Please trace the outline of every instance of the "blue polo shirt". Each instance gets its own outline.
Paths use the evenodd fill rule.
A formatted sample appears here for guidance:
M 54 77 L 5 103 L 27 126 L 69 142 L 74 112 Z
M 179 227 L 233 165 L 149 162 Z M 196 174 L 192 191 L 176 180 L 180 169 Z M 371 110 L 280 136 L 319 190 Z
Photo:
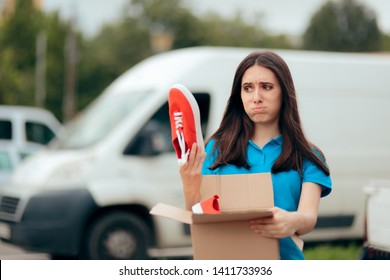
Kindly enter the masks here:
M 303 165 L 303 176 L 301 177 L 297 171 L 293 170 L 271 174 L 273 184 L 274 198 L 274 204 L 275 206 L 288 211 L 297 211 L 299 202 L 302 184 L 306 182 L 312 182 L 318 184 L 322 187 L 321 198 L 327 195 L 331 192 L 332 184 L 330 176 L 325 175 L 318 167 L 308 160 L 304 160 Z M 250 140 L 247 149 L 247 159 L 251 169 L 249 169 L 233 165 L 226 165 L 213 170 L 208 169 L 214 162 L 218 152 L 211 154 L 215 140 L 211 140 L 206 146 L 205 150 L 207 155 L 202 170 L 202 175 L 218 175 L 241 174 L 260 173 L 271 172 L 271 168 L 281 152 L 282 148 L 282 135 L 272 139 L 262 148 L 259 147 Z M 290 237 L 280 239 L 280 259 L 304 259 L 303 253 L 295 244 Z

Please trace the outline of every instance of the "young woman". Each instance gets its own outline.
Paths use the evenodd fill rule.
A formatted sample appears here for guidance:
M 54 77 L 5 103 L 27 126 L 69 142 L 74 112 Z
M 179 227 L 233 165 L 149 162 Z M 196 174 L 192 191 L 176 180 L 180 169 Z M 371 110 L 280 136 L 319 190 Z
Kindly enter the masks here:
M 272 217 L 253 220 L 248 225 L 252 230 L 263 237 L 276 238 L 280 240 L 280 259 L 304 259 L 303 254 L 290 237 L 296 234 L 303 235 L 311 231 L 316 224 L 320 199 L 331 192 L 332 185 L 329 170 L 321 151 L 307 140 L 303 132 L 299 115 L 294 84 L 289 68 L 283 59 L 273 51 L 252 52 L 240 63 L 236 71 L 231 92 L 220 126 L 206 144 L 205 152 L 194 144 L 187 163 L 179 167 L 187 209 L 199 201 L 200 197 L 199 189 L 202 175 L 216 174 L 220 175 L 271 172 L 274 191 L 274 205 Z

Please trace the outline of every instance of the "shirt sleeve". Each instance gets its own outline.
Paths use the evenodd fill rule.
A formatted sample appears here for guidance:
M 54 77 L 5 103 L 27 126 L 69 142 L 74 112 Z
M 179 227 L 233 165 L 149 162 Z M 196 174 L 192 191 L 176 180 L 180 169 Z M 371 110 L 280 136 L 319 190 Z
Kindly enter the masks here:
M 309 160 L 304 160 L 303 169 L 303 179 L 302 183 L 309 182 L 315 183 L 320 185 L 322 188 L 321 197 L 325 197 L 325 196 L 329 195 L 332 189 L 332 181 L 330 176 L 325 174 L 322 170 Z

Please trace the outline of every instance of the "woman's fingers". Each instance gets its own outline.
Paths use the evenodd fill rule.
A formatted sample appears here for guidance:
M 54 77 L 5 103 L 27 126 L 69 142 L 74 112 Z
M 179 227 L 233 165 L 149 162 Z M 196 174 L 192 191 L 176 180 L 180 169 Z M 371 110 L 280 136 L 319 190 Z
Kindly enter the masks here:
M 189 168 L 193 168 L 195 172 L 201 172 L 201 168 L 202 168 L 205 157 L 205 154 L 201 146 L 200 148 L 196 143 L 193 143 L 190 154 L 188 162 Z

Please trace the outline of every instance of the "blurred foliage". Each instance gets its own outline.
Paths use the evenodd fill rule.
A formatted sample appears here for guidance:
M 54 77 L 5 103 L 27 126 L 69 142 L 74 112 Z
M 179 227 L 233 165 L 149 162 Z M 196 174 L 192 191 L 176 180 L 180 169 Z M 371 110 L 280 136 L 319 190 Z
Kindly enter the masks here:
M 382 34 L 382 50 L 385 51 L 390 52 L 390 34 Z
M 0 26 L 0 104 L 35 106 L 35 78 L 36 56 L 36 38 L 40 32 L 46 33 L 47 40 L 46 63 L 46 98 L 45 107 L 56 114 L 59 119 L 61 119 L 62 96 L 64 85 L 64 46 L 67 24 L 62 22 L 57 13 L 49 14 L 45 14 L 34 8 L 32 1 L 15 0 L 15 11 L 12 16 L 5 17 Z
M 327 243 L 309 244 L 305 245 L 304 251 L 305 259 L 308 260 L 359 260 L 363 252 L 363 246 L 360 242 L 356 242 L 350 241 L 352 242 L 347 242 L 338 244 L 337 242 L 331 243 Z
M 340 1 L 327 1 L 312 18 L 310 23 L 303 36 L 303 48 L 310 50 L 338 51 L 349 52 L 355 52 L 378 51 L 382 48 L 381 42 L 382 36 L 378 27 L 375 14 L 367 7 L 354 0 L 344 0 Z
M 46 94 L 45 107 L 54 113 L 60 120 L 62 117 L 62 112 L 61 112 L 64 88 L 64 67 L 65 63 L 64 58 L 64 46 L 69 27 L 69 23 L 61 22 L 58 13 L 46 14 L 45 19 L 42 25 L 41 30 L 46 33 L 47 37 L 46 67 Z M 80 34 L 78 38 L 82 38 Z
M 154 37 L 165 33 L 172 36 L 172 44 L 168 47 L 172 49 L 206 45 L 213 46 L 234 46 L 256 48 L 278 48 L 283 49 L 300 48 L 297 40 L 285 34 L 275 35 L 262 28 L 260 14 L 258 23 L 248 24 L 239 13 L 232 19 L 225 19 L 214 13 L 196 17 L 186 5 L 184 0 L 129 0 L 117 21 L 104 26 L 96 36 L 89 38 L 81 33 L 77 34 L 77 51 L 78 57 L 77 70 L 76 109 L 81 110 L 102 92 L 114 79 L 140 61 L 158 52 L 151 42 Z M 45 32 L 47 39 L 46 66 L 46 96 L 44 106 L 62 120 L 62 105 L 65 91 L 64 72 L 65 62 L 64 47 L 67 35 L 74 24 L 73 20 L 63 21 L 57 13 L 44 13 L 33 8 L 32 1 L 16 0 L 15 13 L 5 18 L 0 24 L 0 103 L 35 106 L 35 96 L 36 39 L 39 33 Z M 390 50 L 390 35 L 381 34 L 377 27 L 375 15 L 365 7 L 352 0 L 344 0 L 339 4 L 332 1 L 325 4 L 313 17 L 303 37 L 303 48 L 336 51 L 371 51 Z
M 20 11 L 12 17 L 7 18 L 3 21 L 1 26 L 0 41 L 0 103 L 14 103 L 30 105 L 33 97 L 34 89 L 35 52 L 35 43 L 36 39 L 42 19 L 42 15 L 34 9 L 32 2 L 19 0 L 15 4 L 15 10 Z

